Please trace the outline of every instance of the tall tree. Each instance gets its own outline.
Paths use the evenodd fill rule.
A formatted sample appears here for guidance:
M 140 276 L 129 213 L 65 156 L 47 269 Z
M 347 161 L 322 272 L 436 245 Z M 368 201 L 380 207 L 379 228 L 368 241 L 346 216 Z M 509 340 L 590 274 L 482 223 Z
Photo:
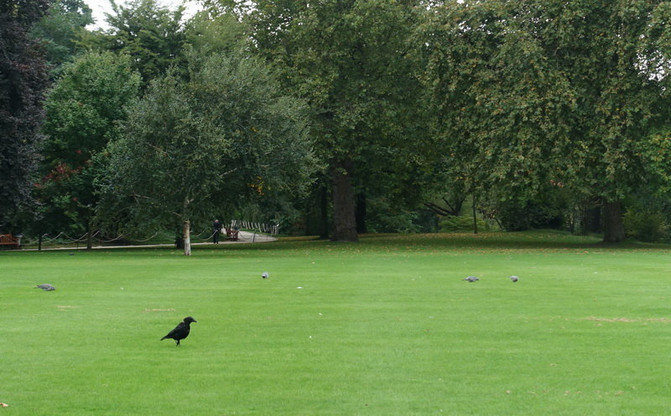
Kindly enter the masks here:
M 61 65 L 71 60 L 78 52 L 77 40 L 88 25 L 93 23 L 92 11 L 83 0 L 55 0 L 49 10 L 48 14 L 41 19 L 32 29 L 32 36 L 41 42 L 47 53 L 47 58 L 53 72 L 58 73 Z
M 42 103 L 44 92 L 48 85 L 47 70 L 43 53 L 35 41 L 30 38 L 28 34 L 33 24 L 41 19 L 50 4 L 48 0 L 23 1 L 19 0 L 3 0 L 0 4 L 0 229 L 12 231 L 20 226 L 16 222 L 16 214 L 31 201 L 30 192 L 33 184 L 32 175 L 38 159 L 37 147 L 42 139 L 39 130 L 43 117 Z
M 561 184 L 575 195 L 597 196 L 604 202 L 604 241 L 619 241 L 624 238 L 621 202 L 648 175 L 643 150 L 650 145 L 651 134 L 665 122 L 668 105 L 666 81 L 654 75 L 667 74 L 669 61 L 661 48 L 648 48 L 650 30 L 664 31 L 653 19 L 659 8 L 668 8 L 664 1 L 569 2 L 539 1 L 517 2 L 502 0 L 484 2 L 477 1 L 449 2 L 436 9 L 425 38 L 432 57 L 431 80 L 437 102 L 448 120 L 441 128 L 454 147 L 466 143 L 473 153 L 462 160 L 461 152 L 453 152 L 457 160 L 477 161 L 484 168 L 480 182 L 488 188 L 496 190 L 500 199 L 518 198 L 529 200 L 551 185 Z M 645 70 L 651 61 L 658 64 L 654 71 Z
M 148 85 L 150 81 L 165 74 L 166 70 L 173 66 L 185 69 L 186 65 L 184 50 L 185 37 L 183 19 L 184 7 L 180 6 L 173 11 L 160 5 L 156 0 L 132 0 L 124 6 L 111 1 L 113 12 L 107 16 L 108 30 L 89 40 L 90 46 L 125 54 L 132 57 L 133 68 L 141 74 L 144 88 Z
M 126 119 L 126 106 L 138 96 L 140 81 L 139 74 L 131 70 L 130 57 L 118 56 L 109 52 L 102 53 L 90 52 L 81 56 L 72 63 L 66 65 L 61 76 L 49 94 L 46 103 L 47 116 L 44 125 L 44 131 L 47 136 L 42 148 L 44 158 L 42 166 L 43 178 L 37 190 L 50 231 L 55 231 L 52 227 L 82 231 L 90 228 L 99 198 L 94 194 L 95 166 L 92 161 L 97 154 L 104 149 L 108 142 L 119 137 L 118 123 Z
M 190 255 L 190 230 L 192 222 L 209 221 L 216 213 L 229 212 L 254 199 L 277 193 L 298 192 L 308 181 L 314 165 L 309 141 L 305 111 L 301 102 L 282 95 L 272 73 L 257 59 L 243 55 L 228 57 L 215 54 L 204 63 L 200 62 L 187 84 L 170 75 L 153 83 L 144 99 L 132 107 L 123 138 L 111 144 L 108 173 L 100 188 L 109 202 L 107 211 L 124 230 L 161 228 L 182 224 L 185 254 Z M 118 200 L 125 209 L 117 210 Z
M 275 1 L 257 0 L 248 16 L 252 29 L 253 44 L 258 51 L 282 71 L 287 90 L 308 100 L 314 114 L 315 136 L 320 154 L 328 163 L 327 175 L 331 182 L 333 209 L 333 240 L 353 241 L 358 239 L 355 210 L 357 190 L 364 190 L 382 175 L 409 171 L 408 163 L 422 146 L 413 140 L 417 137 L 417 99 L 418 85 L 414 77 L 413 61 L 408 58 L 408 38 L 417 22 L 417 2 L 359 0 L 337 1 Z

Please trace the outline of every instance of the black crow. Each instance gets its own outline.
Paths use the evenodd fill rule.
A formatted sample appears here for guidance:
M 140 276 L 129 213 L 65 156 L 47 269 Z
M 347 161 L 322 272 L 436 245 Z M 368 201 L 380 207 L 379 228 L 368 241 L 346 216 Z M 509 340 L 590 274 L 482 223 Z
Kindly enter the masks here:
M 161 340 L 168 338 L 174 339 L 176 342 L 176 346 L 180 346 L 180 340 L 184 339 L 189 336 L 190 330 L 190 324 L 193 322 L 197 322 L 195 319 L 189 316 L 187 317 L 165 336 Z
M 47 291 L 51 291 L 55 290 L 55 287 L 49 284 L 42 284 L 38 285 L 34 288 L 39 288 L 44 290 Z

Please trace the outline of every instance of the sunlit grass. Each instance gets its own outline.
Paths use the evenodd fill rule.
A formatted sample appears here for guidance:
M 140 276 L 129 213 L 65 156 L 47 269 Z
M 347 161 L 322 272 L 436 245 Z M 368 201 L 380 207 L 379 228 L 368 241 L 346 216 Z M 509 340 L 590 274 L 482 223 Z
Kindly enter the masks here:
M 0 401 L 11 406 L 0 411 L 15 415 L 163 415 L 169 413 L 189 415 L 348 415 L 352 414 L 403 415 L 447 414 L 454 415 L 647 415 L 668 413 L 671 331 L 670 250 L 664 246 L 630 244 L 614 248 L 600 245 L 597 239 L 546 232 L 514 234 L 389 236 L 366 236 L 356 245 L 300 239 L 254 245 L 196 247 L 190 259 L 171 249 L 79 252 L 0 252 L 0 316 L 4 317 L 0 346 Z M 158 340 L 188 314 L 199 320 L 178 349 L 171 340 Z M 49 293 L 31 287 L 39 283 L 52 283 L 58 290 Z M 461 280 L 468 275 L 478 275 L 480 282 L 470 283 Z M 512 273 L 521 277 L 517 284 L 506 279 Z M 263 271 L 271 273 L 268 280 L 260 279 Z

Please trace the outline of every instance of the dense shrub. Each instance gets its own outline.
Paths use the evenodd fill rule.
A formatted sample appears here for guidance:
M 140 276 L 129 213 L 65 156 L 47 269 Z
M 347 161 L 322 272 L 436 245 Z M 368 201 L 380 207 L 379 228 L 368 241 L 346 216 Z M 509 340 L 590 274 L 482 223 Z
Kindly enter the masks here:
M 663 214 L 657 211 L 629 209 L 624 216 L 624 222 L 626 235 L 637 240 L 647 242 L 657 242 L 669 239 L 669 227 Z
M 469 216 L 451 216 L 443 218 L 440 222 L 440 232 L 451 232 L 455 233 L 466 232 L 473 232 L 473 218 Z M 489 231 L 490 227 L 488 223 L 481 219 L 477 219 L 477 225 L 479 231 Z

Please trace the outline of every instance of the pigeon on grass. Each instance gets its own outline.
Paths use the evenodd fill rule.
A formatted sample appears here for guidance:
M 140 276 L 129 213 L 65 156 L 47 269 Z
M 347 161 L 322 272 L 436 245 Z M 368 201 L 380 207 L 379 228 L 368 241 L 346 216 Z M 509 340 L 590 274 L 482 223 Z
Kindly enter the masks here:
M 54 291 L 55 289 L 55 287 L 49 284 L 42 284 L 38 285 L 34 288 L 39 288 L 44 290 L 47 291 Z
M 469 276 L 462 280 L 464 280 L 470 282 L 475 282 L 479 280 L 479 278 L 474 276 Z
M 518 281 L 519 279 L 519 277 L 514 275 L 510 276 L 509 275 L 509 279 L 514 283 Z

